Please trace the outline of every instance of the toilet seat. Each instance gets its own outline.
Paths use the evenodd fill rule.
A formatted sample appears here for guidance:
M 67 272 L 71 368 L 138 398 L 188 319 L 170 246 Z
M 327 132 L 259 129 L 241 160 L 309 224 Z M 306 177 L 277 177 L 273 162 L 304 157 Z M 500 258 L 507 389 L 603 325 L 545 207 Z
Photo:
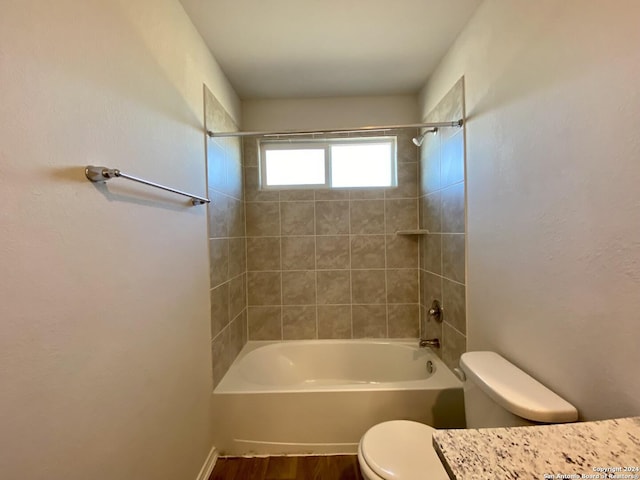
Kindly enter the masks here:
M 359 453 L 367 467 L 380 479 L 389 480 L 448 480 L 448 477 L 432 445 L 432 435 L 435 429 L 426 425 L 416 422 L 403 420 L 398 420 L 381 423 L 370 428 L 361 439 L 359 447 Z

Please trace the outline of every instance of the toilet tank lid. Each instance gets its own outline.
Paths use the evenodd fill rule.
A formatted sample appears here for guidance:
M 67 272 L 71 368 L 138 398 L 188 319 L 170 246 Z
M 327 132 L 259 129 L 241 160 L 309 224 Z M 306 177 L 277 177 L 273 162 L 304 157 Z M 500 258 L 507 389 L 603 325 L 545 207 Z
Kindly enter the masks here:
M 523 371 L 495 352 L 480 351 L 464 353 L 461 357 L 460 365 L 467 377 L 467 381 L 474 381 L 485 393 L 502 407 L 514 414 L 531 421 L 546 423 L 563 423 L 577 421 L 578 413 L 576 408 Z

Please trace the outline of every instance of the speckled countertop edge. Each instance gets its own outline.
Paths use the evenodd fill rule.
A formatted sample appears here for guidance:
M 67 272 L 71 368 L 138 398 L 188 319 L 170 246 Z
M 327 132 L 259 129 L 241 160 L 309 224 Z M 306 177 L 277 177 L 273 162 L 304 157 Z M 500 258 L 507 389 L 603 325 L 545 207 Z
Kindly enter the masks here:
M 574 474 L 579 478 L 614 478 L 607 475 L 635 475 L 640 480 L 640 417 L 631 417 L 618 419 L 543 426 L 480 429 L 440 430 L 433 434 L 433 444 L 449 475 L 454 480 L 519 479 L 554 479 L 569 478 Z M 629 467 L 630 471 L 598 470 Z M 639 471 L 633 471 L 635 466 Z

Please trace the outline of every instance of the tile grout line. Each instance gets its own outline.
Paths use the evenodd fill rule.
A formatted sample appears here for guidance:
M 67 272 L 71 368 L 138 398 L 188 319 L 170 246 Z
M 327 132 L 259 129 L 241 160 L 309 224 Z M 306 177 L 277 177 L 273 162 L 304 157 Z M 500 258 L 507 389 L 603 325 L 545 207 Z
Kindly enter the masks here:
M 245 270 L 245 277 L 244 281 L 245 297 L 246 323 L 245 326 L 246 341 L 249 341 L 250 334 L 249 327 L 250 324 L 249 309 L 248 267 L 248 263 L 247 218 L 247 204 L 246 195 L 247 191 L 245 179 L 244 169 L 242 170 L 243 190 L 243 201 L 244 223 L 244 230 Z M 242 147 L 242 162 L 244 167 L 245 152 L 244 141 L 241 143 Z
M 284 340 L 284 306 L 283 277 L 282 270 L 283 266 L 282 247 L 282 219 L 281 208 L 280 195 L 278 191 L 278 212 L 279 230 L 280 234 L 278 238 L 280 239 L 279 244 L 280 282 L 280 340 Z
M 353 296 L 352 273 L 352 240 L 351 217 L 351 208 L 352 204 L 350 199 L 349 201 L 348 216 L 348 240 L 349 262 L 349 266 L 348 270 L 349 274 L 349 309 L 350 327 L 351 331 L 350 338 L 353 339 L 354 337 L 353 309 Z
M 359 202 L 381 201 L 388 200 L 413 200 L 415 197 L 400 196 L 402 197 L 388 197 L 358 198 L 352 198 L 348 197 L 342 198 L 308 199 L 275 200 L 275 196 L 273 200 L 248 200 L 245 202 L 250 204 L 259 203 L 302 203 L 325 202 L 352 202 L 350 201 Z M 443 187 L 423 195 L 428 195 L 457 184 L 462 183 L 462 181 Z M 234 199 L 241 200 L 234 197 L 229 197 Z M 218 193 L 224 195 L 220 192 L 215 191 Z M 280 193 L 275 191 L 273 193 Z M 258 192 L 264 192 L 263 190 Z M 216 190 L 210 189 L 214 191 Z
M 384 236 L 384 267 L 385 301 L 385 338 L 389 338 L 389 310 L 388 287 L 388 273 L 387 250 L 387 216 L 386 214 L 387 208 L 386 197 L 383 206 L 383 222 L 385 235 Z
M 313 213 L 313 220 L 314 242 L 314 274 L 315 296 L 315 339 L 319 339 L 319 330 L 318 307 L 318 289 L 317 270 L 318 272 L 317 263 L 317 231 L 316 224 L 317 220 L 316 215 L 316 209 L 315 194 L 314 192 Z

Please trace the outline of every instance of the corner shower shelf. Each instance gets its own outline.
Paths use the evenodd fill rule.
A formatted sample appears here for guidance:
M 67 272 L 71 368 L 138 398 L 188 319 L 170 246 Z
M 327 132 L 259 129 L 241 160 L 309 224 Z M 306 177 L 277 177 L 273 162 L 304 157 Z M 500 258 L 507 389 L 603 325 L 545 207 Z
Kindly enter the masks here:
M 413 229 L 409 230 L 400 230 L 396 231 L 396 235 L 422 235 L 430 233 L 429 230 L 425 229 Z

